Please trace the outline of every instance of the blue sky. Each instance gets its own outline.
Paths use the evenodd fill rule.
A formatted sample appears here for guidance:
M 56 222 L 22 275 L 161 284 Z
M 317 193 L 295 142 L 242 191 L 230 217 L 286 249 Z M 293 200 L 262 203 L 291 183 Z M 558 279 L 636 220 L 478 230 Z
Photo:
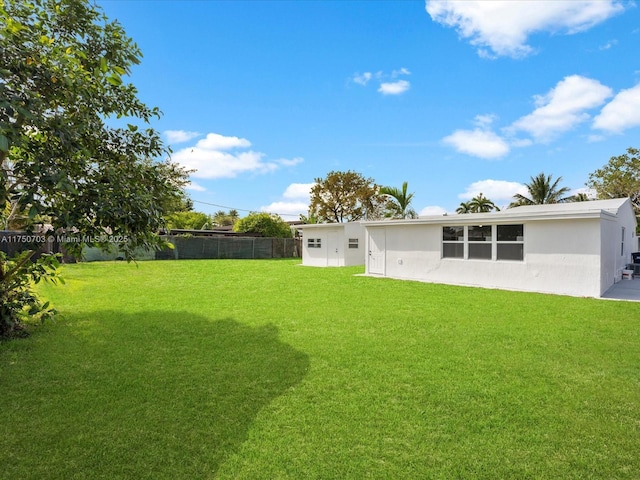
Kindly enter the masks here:
M 562 185 L 583 192 L 589 174 L 629 147 L 640 147 L 640 9 L 634 2 L 611 0 L 527 1 L 317 0 L 151 1 L 97 0 L 110 19 L 119 21 L 144 53 L 142 63 L 134 68 L 131 79 L 145 103 L 161 108 L 164 116 L 153 124 L 173 150 L 173 160 L 195 170 L 189 192 L 197 210 L 207 213 L 234 208 L 243 216 L 252 211 L 269 211 L 291 221 L 307 211 L 309 189 L 316 178 L 323 178 L 331 171 L 356 171 L 380 185 L 399 187 L 407 180 L 415 210 L 424 215 L 453 212 L 460 203 L 481 192 L 502 207 L 533 177 L 541 172 L 562 178 Z

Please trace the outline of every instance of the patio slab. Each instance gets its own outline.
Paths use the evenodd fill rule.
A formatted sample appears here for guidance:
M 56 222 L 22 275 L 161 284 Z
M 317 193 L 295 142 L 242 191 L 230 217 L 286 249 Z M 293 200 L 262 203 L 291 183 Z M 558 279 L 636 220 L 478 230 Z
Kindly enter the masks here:
M 618 282 L 608 289 L 600 298 L 609 299 L 635 301 L 640 301 L 640 276 L 636 276 L 631 280 L 623 279 Z

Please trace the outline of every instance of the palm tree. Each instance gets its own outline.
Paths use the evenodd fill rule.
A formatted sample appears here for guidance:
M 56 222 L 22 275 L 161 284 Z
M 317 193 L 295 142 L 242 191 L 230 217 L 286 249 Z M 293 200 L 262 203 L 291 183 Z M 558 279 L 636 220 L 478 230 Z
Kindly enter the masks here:
M 535 177 L 530 177 L 531 182 L 525 185 L 529 193 L 528 197 L 521 194 L 514 194 L 514 200 L 509 207 L 525 205 L 535 205 L 557 203 L 561 203 L 567 201 L 566 195 L 570 189 L 566 187 L 559 188 L 558 184 L 563 177 L 559 177 L 552 183 L 552 175 L 546 175 L 542 172 Z
M 491 200 L 486 197 L 481 193 L 480 193 L 467 202 L 462 202 L 458 208 L 456 209 L 456 213 L 460 214 L 473 213 L 484 213 L 493 211 L 493 210 L 497 211 L 501 210 Z
M 587 193 L 581 192 L 569 197 L 568 197 L 567 201 L 573 202 L 577 202 L 590 201 L 592 200 L 588 195 Z
M 407 193 L 408 186 L 408 182 L 403 182 L 401 190 L 395 187 L 381 187 L 378 194 L 390 197 L 387 207 L 387 216 L 394 218 L 399 218 L 403 219 L 408 218 L 417 218 L 417 214 L 410 204 L 415 193 Z
M 470 202 L 461 202 L 459 207 L 456 209 L 456 213 L 461 214 L 471 213 L 471 207 Z
M 484 213 L 489 212 L 494 210 L 497 211 L 501 210 L 490 200 L 481 193 L 479 193 L 476 197 L 472 198 L 468 203 L 469 204 L 470 212 L 477 213 Z

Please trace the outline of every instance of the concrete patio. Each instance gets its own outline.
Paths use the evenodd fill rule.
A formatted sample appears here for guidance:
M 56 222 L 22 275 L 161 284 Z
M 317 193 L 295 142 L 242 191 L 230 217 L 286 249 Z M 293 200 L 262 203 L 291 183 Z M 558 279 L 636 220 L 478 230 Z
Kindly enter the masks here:
M 632 280 L 623 279 L 615 284 L 600 297 L 606 299 L 634 301 L 640 301 L 640 276 L 636 275 Z

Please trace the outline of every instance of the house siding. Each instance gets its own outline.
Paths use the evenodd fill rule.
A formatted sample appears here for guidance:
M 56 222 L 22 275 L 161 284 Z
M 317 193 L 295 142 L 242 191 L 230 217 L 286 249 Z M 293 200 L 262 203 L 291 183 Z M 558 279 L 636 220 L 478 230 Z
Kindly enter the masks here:
M 380 222 L 365 222 L 367 231 L 383 229 L 385 245 L 383 269 L 376 265 L 376 274 L 387 277 L 428 282 L 578 296 L 599 297 L 621 277 L 621 270 L 629 262 L 637 242 L 635 231 L 636 221 L 629 200 L 617 199 L 612 201 L 586 202 L 582 205 L 557 204 L 552 206 L 528 207 L 492 214 L 461 215 L 438 217 L 424 217 L 416 221 Z M 522 224 L 524 229 L 523 261 L 509 261 L 442 258 L 442 226 Z M 621 255 L 621 230 L 624 225 L 626 233 L 624 251 Z M 365 268 L 366 274 L 372 274 L 367 263 Z M 492 258 L 496 258 L 494 245 Z
M 336 266 L 340 267 L 347 266 L 365 265 L 365 229 L 358 221 L 340 224 L 319 224 L 305 225 L 297 227 L 302 231 L 302 264 L 306 266 L 314 266 L 319 267 Z M 321 248 L 309 248 L 308 241 L 310 239 L 320 239 Z M 349 239 L 357 239 L 358 248 L 349 248 Z
M 387 277 L 431 282 L 505 289 L 574 295 L 599 295 L 599 259 L 598 222 L 578 221 L 564 222 L 562 226 L 554 226 L 552 222 L 537 222 L 525 223 L 524 261 L 506 261 L 442 258 L 442 225 L 389 226 L 385 227 L 386 241 L 385 272 Z

